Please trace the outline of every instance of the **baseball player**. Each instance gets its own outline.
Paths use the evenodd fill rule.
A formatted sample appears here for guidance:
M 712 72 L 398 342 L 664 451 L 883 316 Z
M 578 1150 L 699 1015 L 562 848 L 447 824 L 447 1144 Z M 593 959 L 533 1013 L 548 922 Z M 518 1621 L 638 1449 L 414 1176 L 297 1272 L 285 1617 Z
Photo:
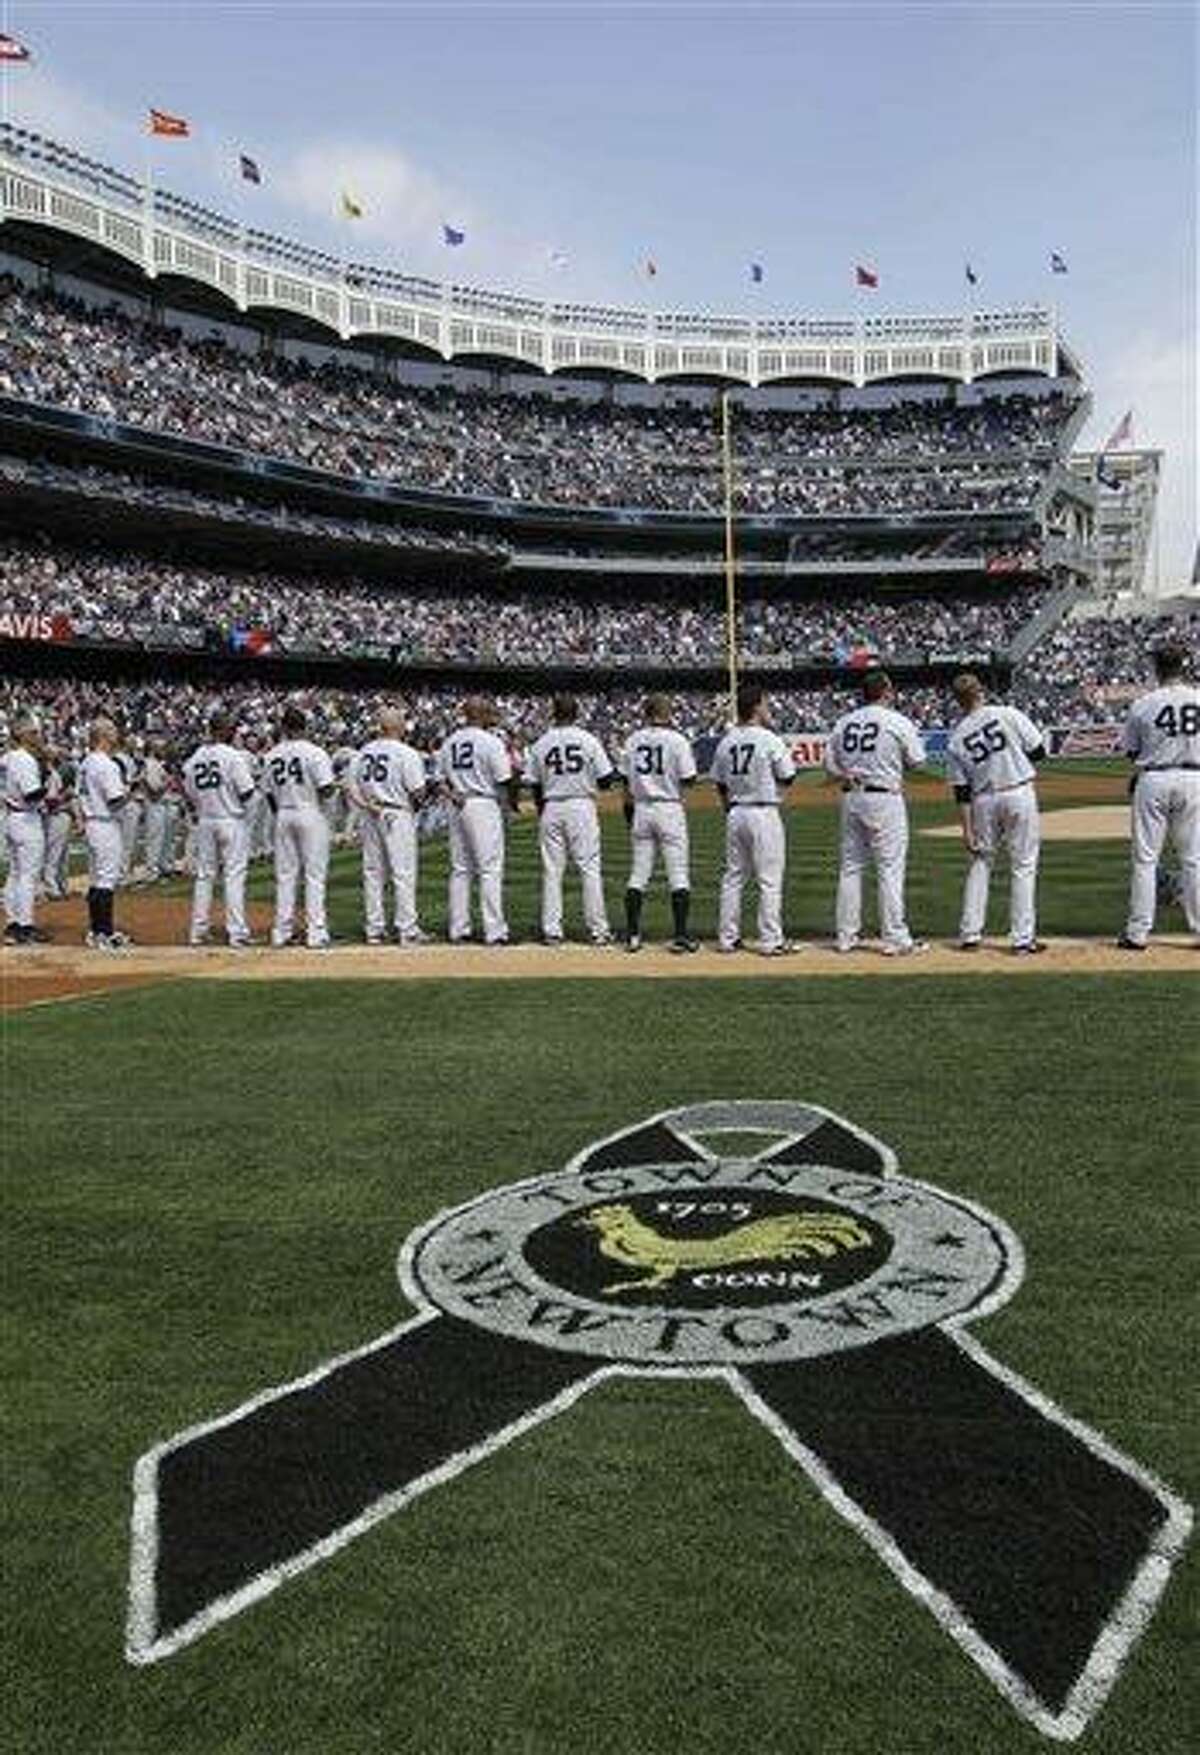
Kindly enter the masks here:
M 428 936 L 420 928 L 417 907 L 417 834 L 414 814 L 426 790 L 425 761 L 419 752 L 403 739 L 406 728 L 403 712 L 387 706 L 378 713 L 378 735 L 356 752 L 348 769 L 348 800 L 358 822 L 361 840 L 366 943 L 378 945 L 385 942 L 385 888 L 389 873 L 393 889 L 395 938 L 400 945 L 427 943 Z
M 1188 656 L 1182 647 L 1170 643 L 1151 654 L 1157 686 L 1133 704 L 1124 726 L 1123 747 L 1136 768 L 1132 789 L 1132 861 L 1129 909 L 1126 927 L 1116 942 L 1124 950 L 1144 952 L 1154 924 L 1158 862 L 1169 834 L 1173 837 L 1180 861 L 1181 900 L 1189 929 L 1200 945 L 1200 689 L 1183 679 Z
M 48 752 L 44 766 L 45 788 L 43 807 L 45 831 L 45 851 L 41 876 L 45 895 L 51 899 L 61 899 L 67 895 L 70 838 L 72 824 L 70 802 L 73 774 L 69 764 L 56 753 Z
M 143 848 L 147 880 L 154 882 L 165 876 L 167 871 L 168 799 L 170 776 L 164 760 L 165 748 L 159 740 L 151 740 L 148 744 L 142 773 L 143 807 Z
M 503 903 L 505 840 L 502 800 L 505 796 L 514 812 L 518 807 L 519 783 L 505 742 L 494 730 L 497 717 L 493 704 L 479 697 L 471 697 L 463 704 L 463 724 L 444 739 L 435 757 L 435 773 L 447 805 L 450 860 L 448 891 L 448 937 L 453 944 L 471 938 L 471 893 L 473 880 L 477 881 L 484 943 L 491 945 L 508 945 L 510 936 Z
M 301 709 L 291 704 L 284 709 L 281 720 L 281 740 L 267 752 L 264 762 L 264 789 L 275 816 L 275 848 L 276 908 L 271 943 L 278 947 L 290 943 L 294 923 L 297 891 L 302 874 L 305 887 L 306 942 L 310 948 L 324 948 L 329 944 L 325 900 L 331 829 L 324 809 L 335 785 L 329 754 L 305 737 L 307 718 Z
M 674 929 L 671 950 L 676 953 L 693 953 L 701 947 L 688 931 L 690 896 L 688 823 L 682 793 L 695 783 L 697 770 L 689 741 L 671 726 L 670 702 L 665 695 L 655 693 L 645 703 L 646 726 L 629 737 L 617 760 L 625 791 L 625 815 L 631 829 L 632 861 L 625 899 L 627 951 L 636 952 L 642 948 L 641 919 L 644 894 L 650 880 L 657 854 L 661 853 L 669 887 Z
M 1018 708 L 989 702 L 979 677 L 965 672 L 954 679 L 951 691 L 962 715 L 948 742 L 947 775 L 959 805 L 963 839 L 970 861 L 965 882 L 958 945 L 965 952 L 979 949 L 984 932 L 992 867 L 999 849 L 1007 847 L 1011 873 L 1010 934 L 1013 955 L 1039 954 L 1047 948 L 1036 936 L 1036 887 L 1040 841 L 1039 810 L 1034 782 L 1036 765 L 1046 754 L 1043 734 Z
M 863 678 L 863 704 L 838 719 L 827 743 L 824 760 L 827 771 L 841 783 L 843 794 L 839 877 L 836 900 L 836 949 L 849 953 L 858 946 L 862 914 L 862 883 L 864 870 L 873 861 L 877 875 L 880 928 L 885 956 L 904 956 L 926 951 L 929 945 L 912 937 L 905 919 L 904 894 L 909 824 L 903 792 L 904 771 L 925 762 L 923 742 L 915 724 L 893 708 L 894 690 L 885 672 L 873 669 Z
M 526 757 L 526 777 L 532 788 L 539 819 L 539 837 L 543 872 L 541 918 L 543 943 L 556 946 L 563 942 L 563 879 L 569 858 L 581 872 L 584 921 L 593 943 L 606 946 L 611 940 L 602 883 L 600 830 L 595 801 L 596 790 L 606 790 L 615 778 L 610 760 L 598 739 L 576 724 L 578 708 L 574 696 L 564 694 L 553 697 L 553 725 L 533 744 Z
M 43 751 L 37 722 L 27 715 L 16 722 L 11 747 L 6 751 L 3 768 L 4 835 L 8 868 L 3 895 L 6 922 L 3 935 L 5 944 L 24 945 L 46 938 L 34 925 L 35 898 L 45 856 L 45 835 L 42 808 L 45 786 Z
M 195 947 L 207 943 L 214 883 L 219 872 L 223 872 L 226 934 L 231 947 L 242 947 L 253 942 L 245 913 L 245 893 L 248 858 L 248 810 L 254 795 L 254 781 L 244 753 L 232 747 L 233 722 L 219 709 L 209 717 L 209 740 L 198 748 L 183 766 L 183 794 L 196 820 L 195 869 L 189 943 Z
M 727 730 L 714 751 L 711 773 L 726 813 L 725 864 L 720 887 L 718 949 L 729 954 L 741 948 L 742 891 L 748 878 L 758 883 L 758 945 L 763 956 L 787 955 L 795 948 L 783 933 L 782 902 L 787 839 L 778 805 L 780 796 L 796 775 L 788 748 L 770 726 L 769 704 L 762 689 L 750 686 L 738 692 L 736 726 Z
M 126 886 L 131 880 L 135 866 L 136 845 L 142 816 L 141 764 L 133 741 L 121 733 L 119 747 L 112 753 L 121 771 L 126 794 L 121 813 L 122 854 L 119 883 Z
M 76 801 L 88 849 L 89 887 L 87 894 L 89 928 L 84 941 L 91 949 L 119 950 L 131 943 L 128 936 L 114 927 L 113 898 L 120 879 L 122 855 L 122 812 L 126 802 L 125 779 L 115 756 L 119 743 L 119 733 L 113 720 L 102 716 L 94 721 L 89 734 L 89 749 L 79 766 L 76 784 Z

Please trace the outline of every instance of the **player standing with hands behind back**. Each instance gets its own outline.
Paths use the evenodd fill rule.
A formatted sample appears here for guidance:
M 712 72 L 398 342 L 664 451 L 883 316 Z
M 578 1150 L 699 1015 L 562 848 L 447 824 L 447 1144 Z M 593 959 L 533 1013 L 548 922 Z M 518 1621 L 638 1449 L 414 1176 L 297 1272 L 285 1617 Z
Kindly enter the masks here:
M 1154 924 L 1158 864 L 1168 833 L 1173 833 L 1180 859 L 1183 907 L 1189 928 L 1200 946 L 1200 688 L 1183 680 L 1187 653 L 1174 644 L 1158 648 L 1152 656 L 1158 686 L 1134 703 L 1127 717 L 1123 739 L 1124 750 L 1136 766 L 1132 805 L 1132 864 L 1128 920 L 1116 944 L 1123 950 L 1144 951 Z
M 207 942 L 213 891 L 218 872 L 224 872 L 225 929 L 230 947 L 242 947 L 252 942 L 245 914 L 245 893 L 249 848 L 248 809 L 256 790 L 246 754 L 232 746 L 233 722 L 222 710 L 210 714 L 208 741 L 196 749 L 183 768 L 183 793 L 196 819 L 195 870 L 189 944 L 200 947 Z
M 697 770 L 689 741 L 671 726 L 670 703 L 664 694 L 650 695 L 645 706 L 647 725 L 630 736 L 617 762 L 624 781 L 626 816 L 631 828 L 632 862 L 626 895 L 626 948 L 630 952 L 641 950 L 641 908 L 657 852 L 661 851 L 669 887 L 674 929 L 671 951 L 690 954 L 701 947 L 688 931 L 690 896 L 688 823 L 681 795 L 695 782 Z
M 305 890 L 306 942 L 310 948 L 325 948 L 329 942 L 325 901 L 330 839 L 329 823 L 323 807 L 336 786 L 329 755 L 306 737 L 307 717 L 299 707 L 287 706 L 281 717 L 282 739 L 266 754 L 262 785 L 275 816 L 276 913 L 271 937 L 273 946 L 284 946 L 291 940 L 299 881 L 303 874 Z
M 539 834 L 543 872 L 542 895 L 542 942 L 553 945 L 563 943 L 563 879 L 569 858 L 581 873 L 584 920 L 593 944 L 608 945 L 611 941 L 602 883 L 600 830 L 595 801 L 596 789 L 608 789 L 614 777 L 611 762 L 598 739 L 576 724 L 578 708 L 574 696 L 564 694 L 553 697 L 553 725 L 532 746 L 526 760 L 526 777 L 532 788 L 539 817 Z
M 743 888 L 748 877 L 757 882 L 759 891 L 758 923 L 759 947 L 763 956 L 785 955 L 796 949 L 783 934 L 782 901 L 787 842 L 778 804 L 780 793 L 795 778 L 795 768 L 785 744 L 770 727 L 768 701 L 761 688 L 751 687 L 740 690 L 737 699 L 737 726 L 727 731 L 714 752 L 711 773 L 726 811 L 725 865 L 720 889 L 718 950 L 729 953 L 741 948 L 740 926 Z
M 826 745 L 825 768 L 840 781 L 844 795 L 841 822 L 840 869 L 836 900 L 836 949 L 845 953 L 857 948 L 862 918 L 862 886 L 864 869 L 873 861 L 877 875 L 880 932 L 885 956 L 901 956 L 927 951 L 927 943 L 913 938 L 906 923 L 904 894 L 909 825 L 903 791 L 904 770 L 923 764 L 926 752 L 916 725 L 893 708 L 894 691 L 889 678 L 881 669 L 868 672 L 863 681 L 864 704 L 839 718 Z
M 1036 936 L 1036 888 L 1040 841 L 1038 802 L 1034 786 L 1035 766 L 1046 754 L 1043 734 L 1018 708 L 989 702 L 979 677 L 963 672 L 952 683 L 951 691 L 963 715 L 950 737 L 947 754 L 947 773 L 960 809 L 963 837 L 970 861 L 964 889 L 959 942 L 961 951 L 978 950 L 985 928 L 991 871 L 998 848 L 1007 847 L 1011 873 L 1011 948 L 1014 955 L 1040 954 L 1047 948 Z

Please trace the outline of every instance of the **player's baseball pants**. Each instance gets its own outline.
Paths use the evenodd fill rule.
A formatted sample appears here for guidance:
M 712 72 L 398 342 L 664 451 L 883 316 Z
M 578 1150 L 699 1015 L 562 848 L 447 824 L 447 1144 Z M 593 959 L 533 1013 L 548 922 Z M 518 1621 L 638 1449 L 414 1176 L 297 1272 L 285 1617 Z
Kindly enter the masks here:
M 163 876 L 167 869 L 165 861 L 166 853 L 168 808 L 165 799 L 149 799 L 144 806 L 143 819 L 143 851 L 147 875 L 156 878 Z
M 448 889 L 448 933 L 451 941 L 468 937 L 471 930 L 471 883 L 477 877 L 484 940 L 490 944 L 507 938 L 508 930 L 503 908 L 503 883 L 505 856 L 504 826 L 500 804 L 493 797 L 467 796 L 460 805 L 450 805 L 448 815 L 450 866 Z M 559 916 L 561 932 L 561 900 Z
M 71 822 L 70 811 L 52 810 L 45 820 L 45 848 L 42 870 L 42 883 L 47 895 L 53 897 L 63 897 L 67 892 Z
M 244 819 L 228 816 L 200 818 L 196 825 L 195 870 L 190 936 L 196 941 L 208 931 L 214 885 L 219 872 L 223 872 L 226 933 L 231 944 L 245 941 L 250 935 L 245 913 L 245 891 L 248 859 L 247 826 Z
M 122 842 L 122 854 L 120 874 L 120 880 L 123 884 L 128 882 L 134 868 L 136 844 L 142 816 L 142 807 L 139 800 L 129 800 L 121 810 L 120 823 Z
M 656 855 L 660 850 L 670 891 L 689 888 L 689 843 L 686 811 L 682 803 L 669 801 L 643 801 L 635 804 L 631 835 L 632 855 L 629 888 L 645 891 L 651 879 Z
M 4 907 L 8 923 L 19 926 L 32 926 L 34 922 L 34 907 L 37 883 L 41 873 L 45 850 L 45 831 L 40 815 L 32 811 L 6 810 L 5 835 L 8 868 L 4 891 Z
M 93 889 L 116 890 L 120 879 L 123 850 L 122 823 L 115 818 L 90 818 L 85 823 L 85 837 L 88 853 L 88 866 L 89 884 Z
M 721 947 L 732 948 L 740 938 L 743 885 L 750 879 L 758 884 L 758 940 L 763 951 L 772 949 L 783 941 L 782 902 L 786 841 L 782 819 L 776 806 L 733 805 L 726 815 L 725 863 L 720 888 L 718 936 Z
M 862 886 L 864 870 L 873 862 L 877 876 L 880 933 L 885 945 L 901 948 L 913 942 L 905 920 L 904 895 L 909 824 L 902 794 L 853 791 L 844 795 L 841 822 L 840 866 L 835 913 L 838 944 L 851 944 L 859 937 L 862 921 Z
M 964 886 L 959 936 L 966 941 L 982 937 L 985 927 L 992 868 L 1000 848 L 1007 848 L 1011 872 L 1010 927 L 1012 945 L 1030 944 L 1036 937 L 1035 897 L 1040 844 L 1040 825 L 1036 793 L 1032 782 L 1003 791 L 983 794 L 972 800 L 970 809 L 971 829 L 976 851 L 971 858 Z
M 1158 863 L 1169 834 L 1173 836 L 1180 861 L 1183 908 L 1190 932 L 1200 935 L 1200 772 L 1174 769 L 1139 773 L 1133 795 L 1131 829 L 1132 857 L 1130 899 L 1126 935 L 1136 942 L 1145 942 L 1153 928 L 1156 902 L 1156 878 Z
M 608 938 L 609 929 L 602 884 L 600 830 L 595 804 L 591 799 L 547 800 L 540 815 L 539 834 L 543 871 L 542 894 L 542 931 L 547 938 L 561 938 L 563 930 L 563 880 L 569 859 L 580 870 L 585 926 L 594 941 Z
M 379 816 L 360 810 L 355 811 L 361 840 L 365 925 L 368 937 L 383 937 L 385 930 L 385 888 L 389 875 L 393 886 L 395 929 L 401 938 L 410 937 L 418 930 L 416 829 L 411 810 L 399 808 L 383 811 Z
M 330 844 L 329 823 L 319 807 L 305 810 L 280 810 L 276 818 L 275 845 L 276 910 L 272 936 L 274 944 L 284 944 L 292 935 L 299 881 L 303 874 L 307 941 L 310 948 L 328 943 L 325 896 Z

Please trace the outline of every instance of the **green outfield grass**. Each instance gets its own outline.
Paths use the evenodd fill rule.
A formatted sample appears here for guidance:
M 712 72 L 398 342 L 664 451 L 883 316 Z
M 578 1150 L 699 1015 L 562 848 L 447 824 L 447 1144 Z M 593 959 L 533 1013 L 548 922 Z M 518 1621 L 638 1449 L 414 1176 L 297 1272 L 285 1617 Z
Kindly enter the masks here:
M 1042 852 L 1039 927 L 1049 934 L 1112 937 L 1124 923 L 1128 889 L 1128 845 L 1122 840 L 1045 844 Z M 785 894 L 787 931 L 796 939 L 828 938 L 833 933 L 833 905 L 837 871 L 838 795 L 805 774 L 796 787 L 817 800 L 813 807 L 786 811 L 788 861 Z M 930 839 L 920 829 L 957 822 L 956 806 L 948 799 L 914 801 L 910 808 L 913 836 L 909 854 L 908 909 L 915 933 L 948 938 L 956 933 L 966 860 L 959 839 Z M 723 858 L 723 817 L 709 788 L 702 788 L 691 812 L 693 925 L 702 937 L 716 936 L 716 903 Z M 540 869 L 535 816 L 528 802 L 509 828 L 506 884 L 511 927 L 522 937 L 534 937 L 538 926 Z M 352 939 L 362 935 L 361 864 L 354 851 L 335 854 L 329 890 L 331 928 L 336 935 Z M 447 854 L 444 837 L 421 843 L 419 900 L 426 930 L 445 931 Z M 602 817 L 605 883 L 612 925 L 623 921 L 623 894 L 629 866 L 629 835 L 618 811 Z M 1098 802 L 1086 783 L 1097 775 L 1113 778 L 1112 802 L 1123 798 L 1123 774 L 1111 763 L 1057 764 L 1051 770 L 1081 784 L 1060 802 L 1065 806 Z M 664 880 L 658 871 L 646 905 L 643 928 L 648 939 L 668 938 L 670 919 Z M 1007 932 L 1008 875 L 1001 861 L 993 886 L 988 929 Z M 583 937 L 577 875 L 567 879 L 567 928 L 570 935 Z M 269 904 L 274 892 L 269 867 L 257 867 L 248 892 L 252 899 Z M 1165 908 L 1158 923 L 1163 930 L 1183 930 L 1184 921 L 1178 908 Z M 868 923 L 875 918 L 874 879 L 869 873 L 864 887 Z M 753 893 L 746 891 L 746 936 L 754 934 Z
M 393 1263 L 404 1234 L 443 1207 L 515 1178 L 555 1169 L 586 1143 L 664 1107 L 716 1096 L 798 1097 L 837 1110 L 895 1147 L 903 1170 L 982 1203 L 1013 1225 L 1028 1249 L 1028 1279 L 1008 1306 L 973 1329 L 988 1350 L 1186 1495 L 1194 1498 L 1196 1047 L 1194 982 L 1142 973 L 1135 977 L 769 982 L 177 984 L 10 1015 L 4 1024 L 6 1249 L 5 1748 L 27 1755 L 645 1755 L 741 1750 L 793 1755 L 1014 1755 L 1047 1747 L 868 1553 L 720 1384 L 634 1381 L 610 1384 L 171 1659 L 140 1671 L 122 1658 L 131 1467 L 145 1447 L 392 1327 L 405 1315 Z M 1082 1746 L 1095 1755 L 1182 1755 L 1194 1728 L 1194 1559 L 1184 1557 L 1161 1609 Z M 1123 893 L 1123 849 L 1048 849 L 1047 927 L 1109 930 Z M 830 883 L 832 816 L 792 820 L 795 924 L 818 931 Z M 914 922 L 949 931 L 954 847 L 924 842 L 914 865 Z M 353 924 L 353 878 L 339 873 L 338 922 Z M 532 881 L 533 846 L 522 827 L 512 861 Z

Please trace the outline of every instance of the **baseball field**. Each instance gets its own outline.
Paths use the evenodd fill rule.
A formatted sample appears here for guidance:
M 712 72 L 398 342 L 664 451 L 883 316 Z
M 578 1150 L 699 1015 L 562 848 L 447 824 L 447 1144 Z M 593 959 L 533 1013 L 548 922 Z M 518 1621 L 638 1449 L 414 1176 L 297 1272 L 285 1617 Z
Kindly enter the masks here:
M 738 1749 L 805 1755 L 1016 1755 L 1077 1734 L 1095 1755 L 1178 1755 L 1194 1741 L 1196 1560 L 1183 1539 L 1200 1472 L 1194 1415 L 1197 958 L 1172 907 L 1159 917 L 1166 944 L 1124 960 L 1099 948 L 1122 923 L 1129 848 L 1117 834 L 1047 838 L 1040 894 L 1047 957 L 1016 961 L 1003 951 L 1000 881 L 992 946 L 971 959 L 945 950 L 897 965 L 829 951 L 836 801 L 808 782 L 789 818 L 788 926 L 805 948 L 788 961 L 577 950 L 190 953 L 180 949 L 187 889 L 129 896 L 130 921 L 158 943 L 106 961 L 73 946 L 79 903 L 47 916 L 59 944 L 3 954 L 6 1250 L 6 1720 L 20 1755 L 654 1755 Z M 680 1106 L 774 1101 L 823 1109 L 897 1155 L 897 1168 L 1006 1240 L 1005 1297 L 987 1294 L 961 1331 L 928 1313 L 918 1342 L 902 1336 L 777 1369 L 747 1360 L 748 1400 L 726 1371 L 621 1369 L 585 1384 L 580 1357 L 443 1315 L 412 1329 L 413 1281 L 396 1277 L 400 1246 L 438 1214 L 528 1178 L 550 1177 L 591 1145 Z M 941 792 L 916 800 L 909 897 L 914 930 L 952 937 L 964 860 Z M 1121 776 L 1077 766 L 1046 781 L 1055 814 L 1119 806 Z M 721 823 L 703 802 L 694 813 L 697 929 L 711 937 Z M 511 923 L 524 938 L 536 922 L 536 843 L 528 820 L 510 840 Z M 346 852 L 333 874 L 332 928 L 359 934 L 357 862 Z M 426 926 L 443 924 L 445 853 L 427 847 L 421 881 Z M 624 877 L 624 827 L 604 823 L 614 922 Z M 761 1410 L 784 1380 L 787 1372 L 794 1443 Z M 748 1165 L 765 1142 L 751 1124 L 718 1151 Z M 656 895 L 645 930 L 666 937 L 666 909 Z M 728 1215 L 704 1234 L 731 1239 Z

